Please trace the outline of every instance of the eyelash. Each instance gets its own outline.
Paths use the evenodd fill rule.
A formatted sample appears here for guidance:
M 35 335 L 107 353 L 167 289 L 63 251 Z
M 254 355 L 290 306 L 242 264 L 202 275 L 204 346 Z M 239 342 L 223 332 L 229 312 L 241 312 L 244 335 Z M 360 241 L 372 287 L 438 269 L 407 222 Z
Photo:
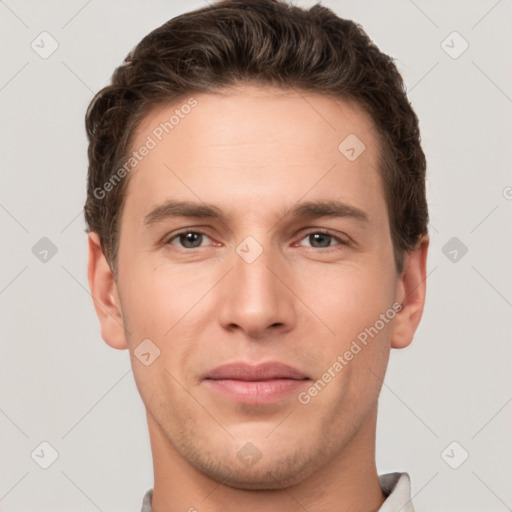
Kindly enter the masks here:
M 334 240 L 338 242 L 338 244 L 328 246 L 323 248 L 321 247 L 308 247 L 312 249 L 323 250 L 335 249 L 338 245 L 345 246 L 349 245 L 348 241 L 343 239 L 340 237 L 333 234 L 327 230 L 320 229 L 316 229 L 308 232 L 303 235 L 300 241 L 314 234 L 322 234 L 330 237 Z M 173 245 L 171 241 L 177 240 L 182 235 L 189 234 L 191 233 L 204 236 L 211 239 L 207 234 L 199 230 L 195 230 L 189 229 L 178 232 L 164 242 L 164 245 Z M 200 249 L 202 246 L 192 248 L 178 247 L 181 249 L 188 251 L 192 251 L 196 249 Z

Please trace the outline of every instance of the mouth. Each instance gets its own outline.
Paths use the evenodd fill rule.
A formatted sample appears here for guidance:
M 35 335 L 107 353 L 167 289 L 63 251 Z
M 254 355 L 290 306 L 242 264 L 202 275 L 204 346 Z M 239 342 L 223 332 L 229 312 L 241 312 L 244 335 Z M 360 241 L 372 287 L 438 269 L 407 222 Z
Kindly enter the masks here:
M 303 372 L 286 364 L 275 362 L 269 362 L 257 365 L 250 365 L 246 363 L 232 363 L 220 366 L 207 373 L 204 380 L 211 390 L 239 403 L 254 404 L 252 405 L 266 404 L 282 400 L 311 381 Z

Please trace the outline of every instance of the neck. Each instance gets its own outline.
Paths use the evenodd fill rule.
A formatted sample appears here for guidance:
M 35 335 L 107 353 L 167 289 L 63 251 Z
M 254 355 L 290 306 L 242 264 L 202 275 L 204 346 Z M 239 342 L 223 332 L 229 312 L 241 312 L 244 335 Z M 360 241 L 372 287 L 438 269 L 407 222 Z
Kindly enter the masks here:
M 192 512 L 221 512 L 234 507 L 245 512 L 258 512 L 262 510 L 270 512 L 295 512 L 300 509 L 310 512 L 338 511 L 365 512 L 377 512 L 385 500 L 380 487 L 375 461 L 375 441 L 377 408 L 370 412 L 359 430 L 344 448 L 319 470 L 297 484 L 274 490 L 249 490 L 233 488 L 216 481 L 199 472 L 176 452 L 150 414 L 147 414 L 154 469 L 154 484 L 152 504 L 152 512 L 176 512 L 185 510 Z

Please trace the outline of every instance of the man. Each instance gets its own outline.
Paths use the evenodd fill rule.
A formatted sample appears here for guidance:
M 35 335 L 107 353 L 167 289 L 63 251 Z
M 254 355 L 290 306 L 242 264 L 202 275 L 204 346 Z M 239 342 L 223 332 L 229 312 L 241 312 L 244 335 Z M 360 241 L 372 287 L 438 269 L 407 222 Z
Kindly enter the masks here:
M 88 199 L 84 208 L 89 232 L 89 282 L 104 339 L 111 347 L 129 350 L 137 387 L 145 404 L 154 465 L 154 487 L 145 494 L 142 512 L 205 511 L 412 511 L 408 473 L 376 474 L 375 453 L 377 403 L 391 348 L 408 347 L 421 319 L 425 297 L 428 210 L 425 198 L 425 159 L 420 143 L 418 121 L 404 93 L 403 82 L 391 59 L 374 46 L 360 27 L 317 4 L 308 11 L 276 0 L 227 0 L 175 18 L 145 37 L 115 72 L 111 84 L 98 93 L 89 107 L 86 121 L 89 139 Z

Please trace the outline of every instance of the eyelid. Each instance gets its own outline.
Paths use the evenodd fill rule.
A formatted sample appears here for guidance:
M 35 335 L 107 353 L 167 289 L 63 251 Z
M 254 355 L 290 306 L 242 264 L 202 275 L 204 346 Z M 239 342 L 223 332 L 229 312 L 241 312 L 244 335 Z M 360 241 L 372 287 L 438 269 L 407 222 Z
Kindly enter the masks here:
M 325 228 L 309 228 L 307 232 L 303 233 L 299 241 L 299 242 L 310 235 L 320 233 L 327 235 L 337 240 L 340 243 L 335 245 L 324 248 L 317 248 L 311 247 L 314 249 L 322 249 L 326 250 L 334 248 L 337 245 L 348 245 L 351 243 L 351 239 L 347 235 L 341 234 L 337 234 Z
M 209 235 L 202 229 L 189 228 L 185 228 L 166 236 L 163 238 L 162 243 L 164 245 L 175 245 L 170 243 L 179 238 L 179 236 L 185 234 L 189 233 L 193 233 L 201 235 L 208 238 L 213 241 L 213 238 Z M 189 251 L 194 250 L 189 248 L 179 247 L 185 250 Z M 196 250 L 204 246 L 202 246 L 195 248 Z M 219 246 L 219 243 L 214 244 Z
M 310 248 L 318 250 L 320 249 L 327 250 L 333 248 L 337 245 L 349 245 L 351 242 L 351 238 L 344 234 L 336 234 L 330 230 L 325 228 L 308 228 L 308 230 L 302 232 L 298 242 L 299 242 L 310 235 L 320 233 L 328 235 L 340 243 L 324 248 L 319 248 L 312 247 Z M 179 238 L 180 235 L 191 233 L 199 234 L 210 239 L 212 241 L 214 241 L 212 237 L 206 233 L 202 228 L 184 228 L 165 237 L 162 242 L 163 245 L 174 245 L 171 242 Z M 187 248 L 181 248 L 188 251 L 190 251 L 204 247 L 201 246 L 193 249 Z M 213 245 L 223 245 L 216 241 Z

